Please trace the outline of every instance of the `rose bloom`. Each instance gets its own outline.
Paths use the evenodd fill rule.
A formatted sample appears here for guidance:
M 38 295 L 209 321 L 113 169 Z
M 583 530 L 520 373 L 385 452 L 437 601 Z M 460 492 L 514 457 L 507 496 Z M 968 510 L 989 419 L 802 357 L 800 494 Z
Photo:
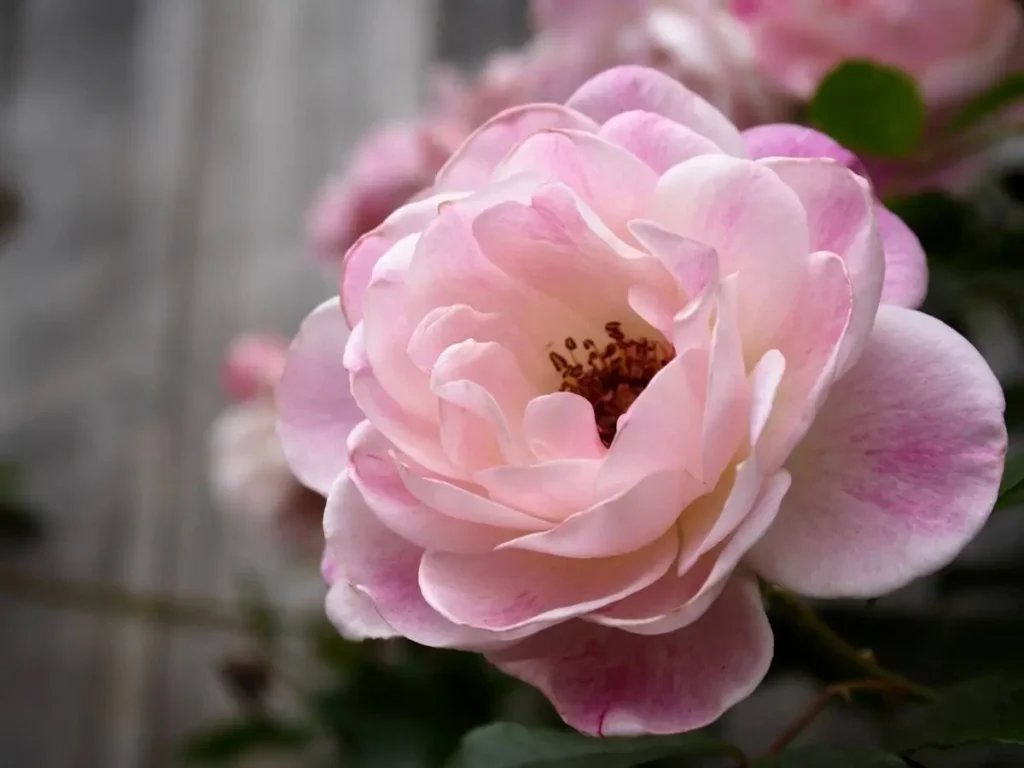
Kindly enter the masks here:
M 287 340 L 276 335 L 251 333 L 241 335 L 233 341 L 227 353 L 222 373 L 222 387 L 232 402 L 214 421 L 209 434 L 209 467 L 211 491 L 216 505 L 232 517 L 277 536 L 290 551 L 305 555 L 315 555 L 323 545 L 321 533 L 323 498 L 298 483 L 288 466 L 276 430 L 277 414 L 274 391 L 285 365 Z
M 340 296 L 313 311 L 295 339 L 279 387 L 279 434 L 296 476 L 328 497 L 324 522 L 329 616 L 348 636 L 404 636 L 422 644 L 482 651 L 497 667 L 542 689 L 570 725 L 589 734 L 670 733 L 704 726 L 754 690 L 768 669 L 774 645 L 758 589 L 757 576 L 815 598 L 885 594 L 949 562 L 983 525 L 996 498 L 1006 447 L 1002 390 L 980 354 L 951 328 L 915 310 L 926 282 L 923 254 L 910 231 L 876 202 L 854 156 L 805 127 L 777 126 L 744 134 L 703 99 L 656 70 L 623 66 L 596 76 L 561 106 L 528 105 L 501 113 L 471 136 L 441 171 L 428 197 L 400 209 L 353 247 L 345 260 Z
M 959 103 L 1004 77 L 1016 52 L 1023 21 L 1015 0 L 730 0 L 733 13 L 751 28 L 763 67 L 792 93 L 801 98 L 809 97 L 828 71 L 845 59 L 870 59 L 901 68 L 916 78 L 926 101 L 933 107 Z
M 530 102 L 562 102 L 586 80 L 611 66 L 630 63 L 654 66 L 687 84 L 742 126 L 781 119 L 784 104 L 757 69 L 748 29 L 726 9 L 724 0 L 532 0 L 531 13 L 535 35 L 524 47 L 495 52 L 474 76 L 464 76 L 452 67 L 439 66 L 431 74 L 427 110 L 423 115 L 375 128 L 352 151 L 350 168 L 324 186 L 310 214 L 308 228 L 314 254 L 325 263 L 338 264 L 357 237 L 378 226 L 393 211 L 429 186 L 450 155 L 480 124 L 504 109 Z

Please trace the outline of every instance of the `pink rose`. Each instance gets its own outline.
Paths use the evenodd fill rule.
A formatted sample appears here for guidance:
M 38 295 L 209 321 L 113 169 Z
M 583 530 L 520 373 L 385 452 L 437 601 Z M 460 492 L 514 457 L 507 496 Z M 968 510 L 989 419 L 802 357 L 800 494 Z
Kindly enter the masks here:
M 923 256 L 913 234 L 875 201 L 854 157 L 809 129 L 781 125 L 745 135 L 708 103 L 662 73 L 624 66 L 588 81 L 563 107 L 533 104 L 501 113 L 474 134 L 443 168 L 429 197 L 403 207 L 348 252 L 340 297 L 318 307 L 301 326 L 279 386 L 279 434 L 296 476 L 327 497 L 328 615 L 348 634 L 397 634 L 428 645 L 480 650 L 504 670 L 542 689 L 570 725 L 593 734 L 668 733 L 704 726 L 752 691 L 768 669 L 773 643 L 754 575 L 814 597 L 867 596 L 890 591 L 949 562 L 984 524 L 998 491 L 1006 444 L 1001 387 L 976 349 L 942 322 L 908 308 L 921 299 L 925 280 Z
M 234 403 L 218 415 L 211 428 L 209 441 L 210 481 L 215 503 L 228 514 L 250 522 L 280 536 L 291 549 L 310 554 L 322 548 L 321 526 L 323 498 L 301 486 L 292 474 L 276 433 L 277 411 L 274 400 L 274 390 L 284 368 L 288 341 L 273 334 L 246 334 L 237 338 L 229 348 L 222 375 L 223 387 Z
M 825 74 L 843 59 L 866 58 L 899 67 L 915 77 L 927 102 L 935 108 L 958 103 L 1005 77 L 1022 29 L 1022 15 L 1014 0 L 731 0 L 733 11 L 751 28 L 763 66 L 796 97 L 809 97 Z

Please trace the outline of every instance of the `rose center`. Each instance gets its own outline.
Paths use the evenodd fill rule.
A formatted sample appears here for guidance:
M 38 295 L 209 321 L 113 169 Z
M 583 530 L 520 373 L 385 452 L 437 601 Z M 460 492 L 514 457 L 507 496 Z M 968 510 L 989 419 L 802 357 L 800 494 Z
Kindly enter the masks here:
M 605 446 L 610 446 L 615 436 L 619 417 L 626 412 L 658 371 L 674 358 L 674 349 L 663 340 L 644 337 L 634 339 L 626 337 L 619 322 L 608 322 L 604 328 L 608 341 L 602 345 L 591 338 L 584 339 L 581 343 L 571 336 L 563 340 L 564 354 L 554 350 L 549 351 L 549 359 L 562 380 L 560 391 L 574 393 L 587 399 L 593 405 L 599 437 Z

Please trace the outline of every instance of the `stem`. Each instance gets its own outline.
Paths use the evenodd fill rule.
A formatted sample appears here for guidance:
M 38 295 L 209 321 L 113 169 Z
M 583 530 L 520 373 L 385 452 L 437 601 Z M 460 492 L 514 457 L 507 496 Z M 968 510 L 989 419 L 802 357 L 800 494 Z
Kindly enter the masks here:
M 861 680 L 831 685 L 827 687 L 816 697 L 802 714 L 775 739 L 769 749 L 769 754 L 775 754 L 781 751 L 787 746 L 810 725 L 814 722 L 832 700 L 837 697 L 849 698 L 851 693 L 858 690 L 894 693 L 908 693 L 907 689 L 889 682 L 878 680 Z
M 6 568 L 0 568 L 0 594 L 16 599 L 32 601 L 57 607 L 143 620 L 159 624 L 187 626 L 227 632 L 243 632 L 247 629 L 242 617 L 217 601 L 192 598 L 185 601 L 169 595 L 148 593 L 128 592 L 114 586 L 97 582 L 64 581 L 32 575 Z
M 781 610 L 805 634 L 811 637 L 832 656 L 846 667 L 854 670 L 865 679 L 883 684 L 892 690 L 900 690 L 915 698 L 927 701 L 933 700 L 938 696 L 934 691 L 880 665 L 871 651 L 854 647 L 823 622 L 813 609 L 790 592 L 777 586 L 768 584 L 762 587 L 772 606 Z

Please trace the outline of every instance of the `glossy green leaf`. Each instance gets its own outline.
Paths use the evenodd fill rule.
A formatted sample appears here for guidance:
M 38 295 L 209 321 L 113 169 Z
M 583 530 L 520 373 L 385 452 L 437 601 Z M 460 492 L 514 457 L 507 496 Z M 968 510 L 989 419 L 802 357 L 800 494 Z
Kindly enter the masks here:
M 948 748 L 979 742 L 993 742 L 1024 745 L 1024 673 L 1006 673 L 1000 675 L 974 680 L 948 689 L 895 735 L 891 746 L 899 752 L 907 752 L 927 747 Z
M 873 750 L 832 748 L 820 746 L 792 749 L 760 759 L 755 764 L 755 768 L 907 768 L 907 764 L 899 756 Z
M 840 64 L 823 79 L 809 105 L 809 116 L 812 124 L 852 150 L 886 157 L 904 157 L 914 150 L 923 132 L 926 110 L 913 77 L 898 69 L 865 60 L 850 60 Z
M 957 133 L 965 130 L 1017 101 L 1024 100 L 1024 73 L 1013 73 L 1008 76 L 978 96 L 963 107 L 951 120 L 948 127 L 950 132 Z
M 185 762 L 192 765 L 226 765 L 246 757 L 270 753 L 295 752 L 305 747 L 312 738 L 312 732 L 302 726 L 280 722 L 266 718 L 246 718 L 219 723 L 196 733 L 184 745 L 182 756 Z
M 675 736 L 627 738 L 593 738 L 570 732 L 547 729 L 536 729 L 514 724 L 496 723 L 474 730 L 465 737 L 458 753 L 450 764 L 451 768 L 629 768 L 662 759 L 704 756 L 740 755 L 738 748 L 699 732 L 694 732 Z

